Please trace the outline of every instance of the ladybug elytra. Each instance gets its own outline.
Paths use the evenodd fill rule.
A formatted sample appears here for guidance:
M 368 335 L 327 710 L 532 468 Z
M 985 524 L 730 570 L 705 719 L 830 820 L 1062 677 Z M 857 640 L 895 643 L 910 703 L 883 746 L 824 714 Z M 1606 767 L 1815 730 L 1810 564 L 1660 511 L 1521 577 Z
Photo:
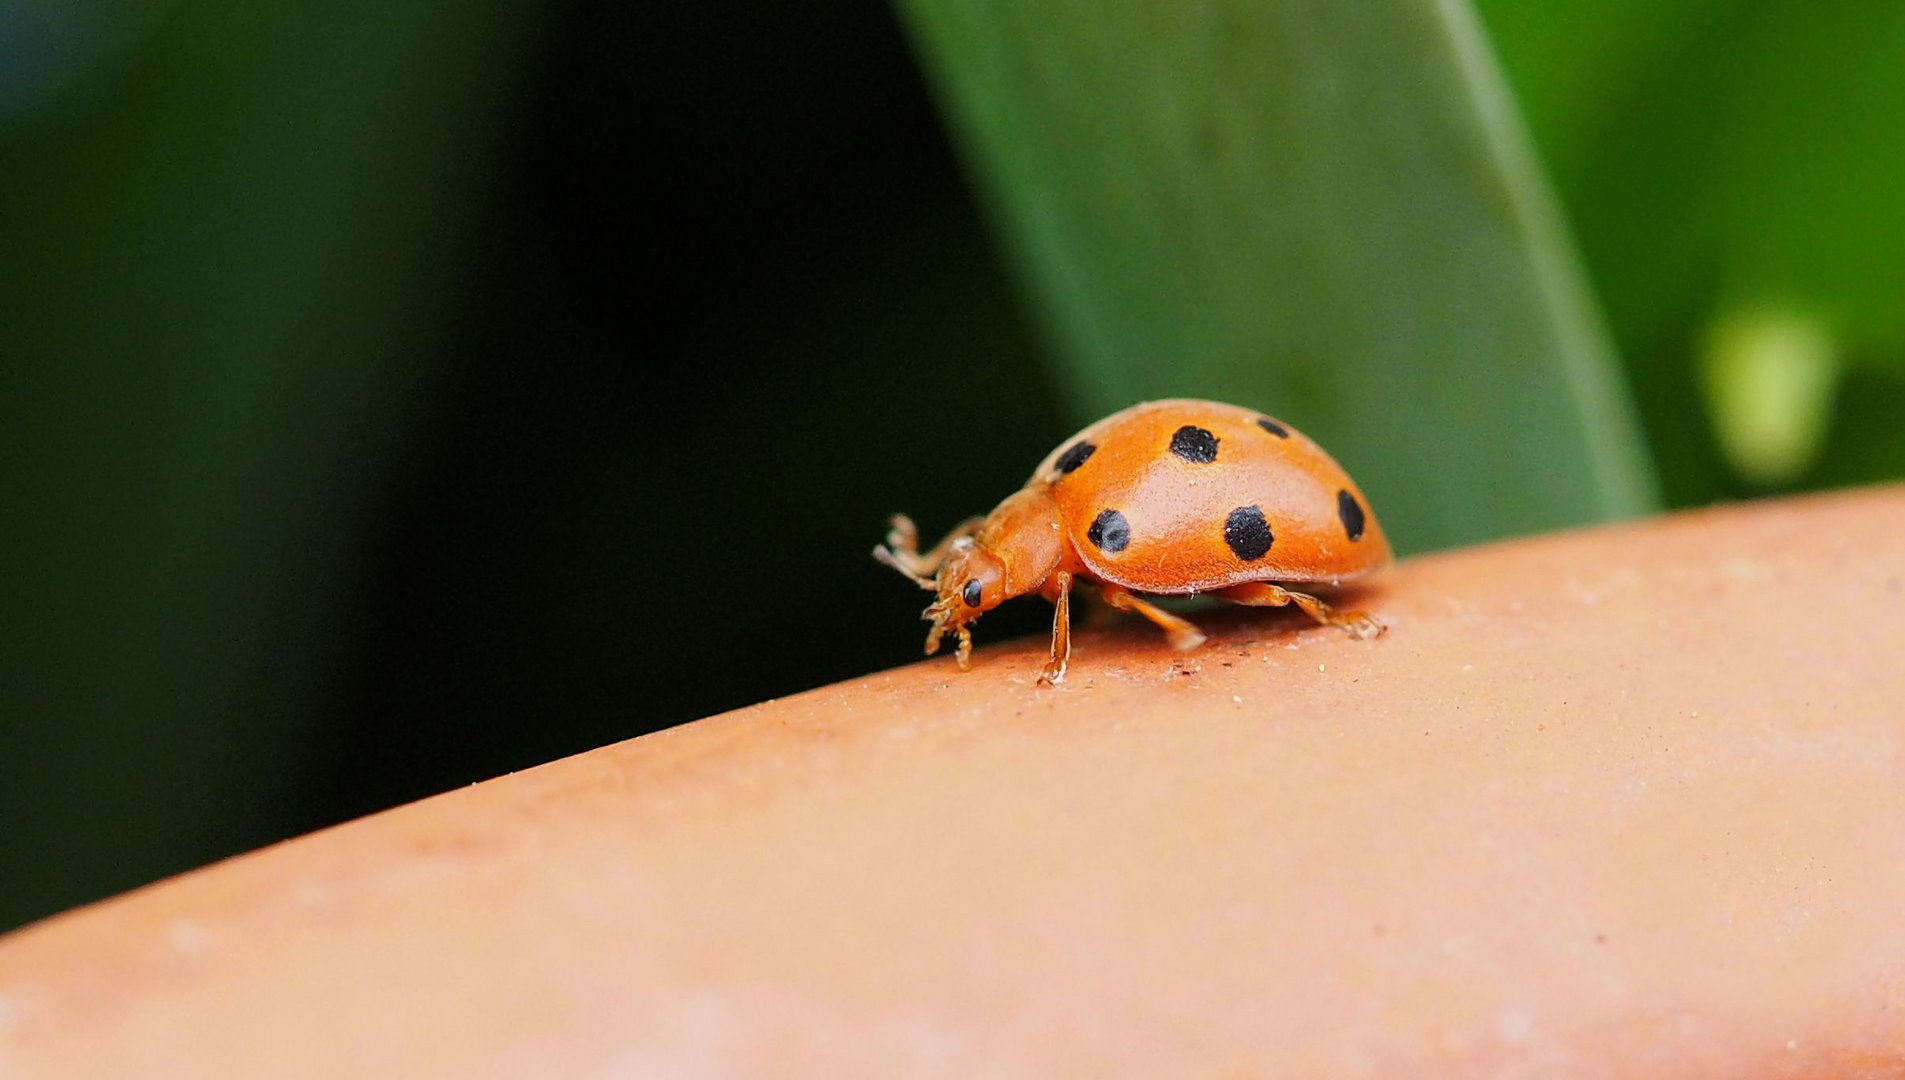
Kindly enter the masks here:
M 1241 605 L 1298 607 L 1316 620 L 1365 639 L 1383 632 L 1383 623 L 1361 612 L 1339 612 L 1312 595 L 1283 588 L 1274 582 L 1340 583 L 1385 566 L 1392 560 L 1388 542 L 1358 487 L 1325 451 L 1293 428 L 1250 410 L 1209 401 L 1169 400 L 1135 405 L 1086 428 L 1048 455 L 1025 485 L 986 516 L 964 521 L 929 551 L 919 552 L 914 523 L 900 514 L 874 556 L 937 595 L 921 616 L 931 623 L 924 652 L 932 655 L 945 635 L 957 634 L 959 666 L 969 667 L 972 621 L 1009 598 L 1038 592 L 1056 605 L 1050 655 L 1039 679 L 1055 684 L 1063 679 L 1070 652 L 1070 593 L 1075 584 L 1093 583 L 1111 608 L 1136 611 L 1161 628 L 1176 649 L 1194 649 L 1205 637 L 1192 623 L 1138 596 L 1209 594 Z

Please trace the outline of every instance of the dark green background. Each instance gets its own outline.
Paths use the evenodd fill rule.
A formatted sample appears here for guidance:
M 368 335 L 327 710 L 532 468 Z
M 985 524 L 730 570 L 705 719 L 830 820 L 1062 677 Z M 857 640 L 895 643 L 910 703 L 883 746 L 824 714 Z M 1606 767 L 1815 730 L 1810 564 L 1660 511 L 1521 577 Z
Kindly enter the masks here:
M 911 510 L 929 532 L 989 506 L 1098 405 L 1096 385 L 1054 349 L 981 213 L 895 12 L 880 3 L 568 5 L 486 0 L 431 13 L 357 0 L 323 6 L 205 0 L 158 5 L 0 5 L 0 865 L 0 929 L 303 830 L 671 724 L 913 659 L 921 594 L 865 557 L 890 510 Z M 1703 335 L 1730 312 L 1777 304 L 1815 320 L 1843 362 L 1824 447 L 1777 490 L 1876 480 L 1905 472 L 1905 199 L 1905 10 L 1850 2 L 1747 6 L 1703 0 L 1570 6 L 1488 0 L 1480 5 L 1613 331 L 1669 504 L 1757 494 L 1716 449 L 1696 372 Z M 982 638 L 1028 631 L 1047 618 L 1033 603 L 988 617 Z M 1399 435 L 1329 437 L 1348 463 Z M 1477 536 L 1529 527 L 1507 517 L 1472 523 Z

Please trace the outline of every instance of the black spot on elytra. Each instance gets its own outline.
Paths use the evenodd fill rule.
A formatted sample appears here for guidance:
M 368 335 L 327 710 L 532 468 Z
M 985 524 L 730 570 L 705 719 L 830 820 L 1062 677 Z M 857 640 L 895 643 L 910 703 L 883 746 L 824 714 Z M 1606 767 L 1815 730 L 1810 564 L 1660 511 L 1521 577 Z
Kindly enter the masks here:
M 1130 540 L 1130 528 L 1127 520 L 1118 510 L 1106 509 L 1097 516 L 1088 529 L 1087 538 L 1096 546 L 1108 554 L 1115 554 L 1127 547 Z
M 1350 541 L 1357 541 L 1364 533 L 1366 525 L 1366 515 L 1361 505 L 1353 495 L 1346 490 L 1339 490 L 1337 501 L 1338 513 Z
M 1210 463 L 1216 459 L 1218 448 L 1218 438 L 1207 429 L 1191 425 L 1180 427 L 1173 435 L 1170 444 L 1170 449 L 1173 454 L 1187 461 L 1195 463 Z
M 1079 441 L 1064 451 L 1055 462 L 1055 468 L 1059 476 L 1068 475 L 1084 464 L 1096 450 L 1096 446 L 1088 441 Z
M 1260 507 L 1252 505 L 1239 507 L 1230 512 L 1225 522 L 1224 537 L 1227 545 L 1240 560 L 1253 561 L 1262 557 L 1270 550 L 1273 540 L 1271 529 Z
M 1289 435 L 1288 430 L 1276 422 L 1267 418 L 1260 418 L 1255 422 L 1265 431 L 1279 438 L 1287 439 Z

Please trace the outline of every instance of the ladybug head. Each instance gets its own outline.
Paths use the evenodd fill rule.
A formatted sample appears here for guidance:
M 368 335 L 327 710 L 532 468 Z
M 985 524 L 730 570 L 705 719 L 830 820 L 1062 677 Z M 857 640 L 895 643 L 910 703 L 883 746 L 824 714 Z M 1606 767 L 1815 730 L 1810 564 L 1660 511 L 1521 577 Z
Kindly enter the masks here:
M 941 637 L 956 633 L 959 637 L 958 659 L 962 668 L 967 666 L 971 649 L 971 634 L 967 625 L 1008 598 L 1003 564 L 997 556 L 967 536 L 953 542 L 931 586 L 937 594 L 921 615 L 931 623 L 924 651 L 929 655 L 936 653 Z
M 955 633 L 959 639 L 958 658 L 961 669 L 968 667 L 971 648 L 970 622 L 1008 599 L 1044 588 L 1064 553 L 1061 524 L 1048 491 L 1031 485 L 1004 500 L 989 516 L 965 521 L 946 539 L 923 554 L 917 550 L 915 526 L 905 515 L 895 515 L 886 545 L 874 547 L 873 557 L 936 596 L 921 616 L 931 623 L 924 650 L 929 656 L 937 651 L 941 638 Z

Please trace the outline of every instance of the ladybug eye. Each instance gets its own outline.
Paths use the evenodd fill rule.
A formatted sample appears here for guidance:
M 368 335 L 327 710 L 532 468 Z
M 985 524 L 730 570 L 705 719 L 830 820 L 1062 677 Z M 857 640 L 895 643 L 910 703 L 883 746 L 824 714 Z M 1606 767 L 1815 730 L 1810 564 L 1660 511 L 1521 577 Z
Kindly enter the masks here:
M 967 581 L 963 589 L 963 598 L 966 605 L 973 607 L 979 606 L 982 596 L 982 583 L 976 579 Z

